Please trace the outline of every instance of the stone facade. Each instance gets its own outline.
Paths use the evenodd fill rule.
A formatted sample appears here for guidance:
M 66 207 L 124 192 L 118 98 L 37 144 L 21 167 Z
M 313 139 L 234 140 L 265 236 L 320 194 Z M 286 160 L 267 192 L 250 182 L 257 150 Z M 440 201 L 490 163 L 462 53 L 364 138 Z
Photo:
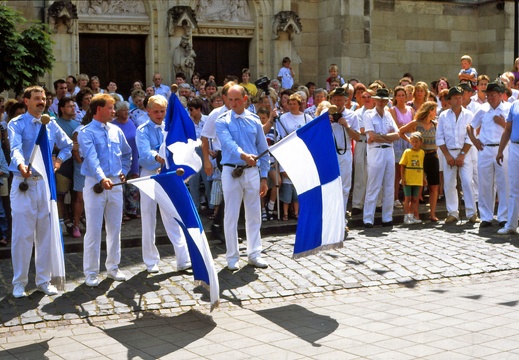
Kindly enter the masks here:
M 193 38 L 199 36 L 250 38 L 249 63 L 253 78 L 265 75 L 275 78 L 285 55 L 291 57 L 297 81 L 301 83 L 313 81 L 322 87 L 327 76 L 328 64 L 335 63 L 339 65 L 341 75 L 346 78 L 356 78 L 366 83 L 379 78 L 391 86 L 395 85 L 404 72 L 410 72 L 418 79 L 429 83 L 442 75 L 454 81 L 460 68 L 459 59 L 464 53 L 472 56 L 476 68 L 480 74 L 486 73 L 492 78 L 511 67 L 513 60 L 514 16 L 513 1 L 431 1 L 409 0 L 166 0 L 3 0 L 7 5 L 20 10 L 27 19 L 43 19 L 53 27 L 54 53 L 57 61 L 53 70 L 42 81 L 50 85 L 55 79 L 80 72 L 79 35 L 89 33 L 114 34 L 146 34 L 146 83 L 151 83 L 152 74 L 159 71 L 167 83 L 174 78 L 173 55 L 183 37 L 191 43 Z M 78 19 L 48 15 L 48 8 L 57 1 L 74 5 Z

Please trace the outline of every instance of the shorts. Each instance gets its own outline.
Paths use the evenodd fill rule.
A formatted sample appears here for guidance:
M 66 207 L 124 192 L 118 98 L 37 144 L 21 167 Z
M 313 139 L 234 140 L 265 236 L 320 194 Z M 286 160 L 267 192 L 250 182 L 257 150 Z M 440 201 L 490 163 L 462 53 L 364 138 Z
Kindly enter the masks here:
M 0 196 L 5 197 L 5 196 L 9 196 L 9 189 L 8 182 L 8 178 L 5 178 L 3 179 L 4 183 L 3 185 L 0 185 Z
M 412 197 L 418 197 L 420 190 L 421 186 L 411 185 L 405 185 L 403 189 L 404 193 L 405 196 L 407 197 L 411 196 Z
M 217 206 L 221 204 L 223 197 L 222 184 L 221 180 L 213 180 L 212 184 L 210 200 L 210 204 L 214 206 Z
M 424 159 L 424 172 L 426 176 L 428 186 L 429 185 L 439 185 L 440 181 L 439 170 L 440 172 L 438 153 L 434 152 L 435 153 L 426 153 Z
M 74 165 L 73 186 L 73 190 L 77 192 L 83 192 L 84 185 L 85 181 L 85 176 L 81 174 L 81 166 L 82 164 L 75 161 L 74 160 Z
M 61 174 L 57 172 L 55 173 L 56 181 L 56 190 L 57 194 L 62 195 L 66 194 L 66 193 L 72 189 L 72 180 Z
M 281 185 L 279 197 L 282 202 L 288 204 L 298 202 L 298 199 L 296 190 L 293 184 L 283 183 Z

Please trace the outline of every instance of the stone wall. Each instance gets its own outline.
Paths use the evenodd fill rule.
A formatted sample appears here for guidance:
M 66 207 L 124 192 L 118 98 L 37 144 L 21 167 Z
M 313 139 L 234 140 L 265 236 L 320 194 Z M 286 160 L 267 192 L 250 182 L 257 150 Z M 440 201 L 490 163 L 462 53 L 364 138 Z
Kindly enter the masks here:
M 445 76 L 453 83 L 457 83 L 457 75 L 460 69 L 460 57 L 466 53 L 473 58 L 474 65 L 480 74 L 488 74 L 491 78 L 509 68 L 513 62 L 513 2 L 492 1 L 475 4 L 442 1 L 392 0 L 322 1 L 307 0 L 298 2 L 298 8 L 303 24 L 303 30 L 298 50 L 302 50 L 302 70 L 298 82 L 317 81 L 318 86 L 323 86 L 328 75 L 328 64 L 335 63 L 339 65 L 341 75 L 345 78 L 357 78 L 366 84 L 378 78 L 393 87 L 405 72 L 411 72 L 416 79 L 429 83 L 441 76 Z M 314 38 L 317 31 L 317 42 L 313 50 L 309 40 Z

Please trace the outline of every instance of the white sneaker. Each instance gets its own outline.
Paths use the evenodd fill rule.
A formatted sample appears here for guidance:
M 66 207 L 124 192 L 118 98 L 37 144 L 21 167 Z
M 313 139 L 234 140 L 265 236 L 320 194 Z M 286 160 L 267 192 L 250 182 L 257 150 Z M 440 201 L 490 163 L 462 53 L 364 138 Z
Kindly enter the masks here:
M 88 275 L 85 280 L 85 284 L 90 287 L 97 287 L 99 284 L 99 282 L 97 274 L 93 273 L 92 273 Z
M 421 220 L 414 217 L 414 214 L 410 214 L 410 220 L 412 224 L 421 224 L 422 222 Z
M 394 206 L 396 208 L 403 208 L 403 204 L 397 199 L 396 201 L 395 199 Z
M 410 219 L 411 214 L 405 214 L 404 217 L 404 223 L 405 225 L 409 225 L 413 223 L 412 222 Z
M 250 258 L 248 260 L 248 264 L 259 268 L 266 268 L 268 267 L 268 263 L 260 257 L 258 257 L 254 259 Z
M 236 271 L 239 270 L 239 264 L 238 266 L 239 260 L 240 259 L 231 259 L 227 261 L 229 262 L 228 263 L 227 268 L 232 271 Z
M 17 284 L 14 284 L 13 292 L 12 293 L 15 298 L 19 298 L 26 297 L 27 295 L 27 293 L 25 291 L 25 287 L 24 285 L 20 283 L 15 283 Z
M 147 267 L 147 272 L 150 273 L 157 273 L 159 272 L 159 268 L 157 264 L 152 265 L 154 266 Z
M 107 277 L 112 279 L 116 281 L 124 281 L 126 280 L 126 276 L 118 269 L 115 269 L 107 271 Z
M 192 268 L 192 266 L 191 262 L 187 262 L 189 263 L 186 263 L 182 265 L 177 265 L 177 271 L 184 271 Z
M 49 296 L 56 295 L 58 294 L 58 291 L 56 287 L 52 285 L 48 282 L 44 283 L 43 283 L 37 286 L 37 291 L 40 291 L 44 293 Z
M 506 226 L 497 231 L 497 234 L 504 235 L 511 234 L 515 234 L 517 233 L 516 229 L 510 228 Z M 13 293 L 14 295 L 14 292 Z

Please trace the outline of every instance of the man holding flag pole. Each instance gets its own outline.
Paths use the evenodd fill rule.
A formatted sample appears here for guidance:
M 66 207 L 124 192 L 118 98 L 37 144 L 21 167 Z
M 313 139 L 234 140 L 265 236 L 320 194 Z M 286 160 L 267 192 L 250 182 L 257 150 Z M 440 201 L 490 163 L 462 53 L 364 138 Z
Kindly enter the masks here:
M 107 94 L 98 94 L 91 99 L 90 108 L 93 115 L 93 121 L 81 129 L 78 135 L 78 140 L 84 159 L 81 169 L 81 174 L 85 176 L 85 183 L 83 192 L 87 225 L 84 241 L 83 266 L 85 277 L 85 282 L 87 286 L 95 287 L 99 285 L 98 275 L 100 267 L 101 233 L 104 219 L 105 220 L 107 257 L 105 264 L 107 272 L 107 277 L 117 281 L 125 281 L 127 277 L 118 269 L 121 257 L 121 245 L 120 238 L 123 203 L 122 186 L 114 187 L 115 183 L 124 182 L 131 165 L 132 151 L 121 129 L 111 123 L 115 114 L 113 97 Z
M 28 274 L 33 244 L 35 248 L 36 284 L 37 290 L 49 295 L 56 295 L 58 290 L 50 281 L 56 281 L 59 288 L 63 290 L 65 274 L 62 241 L 57 210 L 55 181 L 54 173 L 64 161 L 71 157 L 72 142 L 54 120 L 50 121 L 48 115 L 42 116 L 45 108 L 46 97 L 44 89 L 38 86 L 31 86 L 24 91 L 23 98 L 28 111 L 9 122 L 8 128 L 11 151 L 11 162 L 9 169 L 14 175 L 10 197 L 12 206 L 12 230 L 13 296 L 19 298 L 27 296 L 25 289 L 28 282 Z M 56 157 L 52 157 L 51 152 L 55 145 L 60 150 Z
M 237 228 L 240 209 L 243 200 L 245 211 L 248 264 L 264 269 L 269 265 L 261 256 L 262 247 L 260 234 L 261 220 L 261 209 L 260 196 L 265 196 L 268 190 L 267 181 L 267 174 L 270 166 L 267 154 L 268 147 L 261 123 L 258 116 L 245 109 L 247 97 L 244 88 L 238 85 L 232 85 L 228 91 L 227 98 L 232 110 L 218 117 L 216 124 L 216 132 L 222 147 L 222 187 L 226 204 L 224 214 L 224 228 L 227 252 L 226 257 L 229 270 L 234 271 L 239 269 L 239 253 Z

